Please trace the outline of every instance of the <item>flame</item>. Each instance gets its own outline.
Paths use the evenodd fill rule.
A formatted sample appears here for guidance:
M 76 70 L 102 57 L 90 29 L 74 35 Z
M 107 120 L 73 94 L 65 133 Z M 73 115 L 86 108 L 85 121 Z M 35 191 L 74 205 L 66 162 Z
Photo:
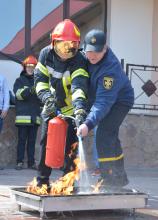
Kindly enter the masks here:
M 76 142 L 71 145 L 71 150 L 69 154 L 69 157 L 72 158 L 75 154 L 75 152 L 78 147 L 78 142 Z
M 76 164 L 76 168 L 75 170 L 68 173 L 62 177 L 58 178 L 60 179 L 56 181 L 51 183 L 50 186 L 50 190 L 48 190 L 48 188 L 46 184 L 43 184 L 42 187 L 38 187 L 36 178 L 34 178 L 32 182 L 28 184 L 26 191 L 30 193 L 41 195 L 71 195 L 73 191 L 74 187 L 74 182 L 79 180 L 79 177 L 80 171 L 84 170 L 86 166 L 85 163 L 81 163 L 79 158 L 77 158 L 74 160 L 75 166 Z
M 35 177 L 34 177 L 33 181 L 30 183 L 29 183 L 27 188 L 26 191 L 29 192 L 40 195 L 48 195 L 48 188 L 46 184 L 43 184 L 42 187 L 38 187 L 37 185 L 37 181 Z

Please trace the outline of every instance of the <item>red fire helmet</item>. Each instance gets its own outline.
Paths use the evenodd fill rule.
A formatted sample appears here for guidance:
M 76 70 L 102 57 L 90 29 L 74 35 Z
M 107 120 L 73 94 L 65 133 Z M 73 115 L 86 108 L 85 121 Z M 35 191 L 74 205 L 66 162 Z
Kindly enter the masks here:
M 37 65 L 37 60 L 34 56 L 30 55 L 29 56 L 25 58 L 22 64 L 24 65 L 22 66 L 33 66 Z
M 51 35 L 52 44 L 55 41 L 53 40 L 71 41 L 75 41 L 80 42 L 80 32 L 77 26 L 69 19 L 65 19 L 65 20 L 57 24 L 57 25 L 54 29 Z

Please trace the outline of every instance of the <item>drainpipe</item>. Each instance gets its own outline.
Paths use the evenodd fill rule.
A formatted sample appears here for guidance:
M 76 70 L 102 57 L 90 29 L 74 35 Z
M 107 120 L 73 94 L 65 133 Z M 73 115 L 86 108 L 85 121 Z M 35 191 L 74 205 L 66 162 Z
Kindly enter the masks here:
M 107 1 L 108 0 L 104 1 L 104 27 L 103 28 L 105 29 L 103 29 L 106 34 L 107 30 Z
M 31 54 L 31 0 L 25 0 L 25 44 L 24 53 L 25 57 Z
M 70 17 L 70 0 L 63 0 L 63 20 Z

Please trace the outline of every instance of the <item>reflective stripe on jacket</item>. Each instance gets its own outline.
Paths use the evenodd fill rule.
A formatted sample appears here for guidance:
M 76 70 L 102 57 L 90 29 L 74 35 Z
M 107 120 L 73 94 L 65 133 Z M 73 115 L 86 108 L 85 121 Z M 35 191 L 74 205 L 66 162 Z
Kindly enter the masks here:
M 87 94 L 89 78 L 89 75 L 87 71 L 87 67 L 86 60 L 82 53 L 78 51 L 76 55 L 72 58 L 66 61 L 60 60 L 55 53 L 53 49 L 49 46 L 42 50 L 40 54 L 38 63 L 35 70 L 35 82 L 36 90 L 38 97 L 42 100 L 46 93 L 51 95 L 50 86 L 56 91 L 57 103 L 58 110 L 59 108 L 63 114 L 69 115 L 73 115 L 73 109 L 86 109 L 87 103 Z
M 19 78 L 17 78 L 14 84 L 13 89 L 13 90 L 15 94 L 15 101 L 16 115 L 15 124 L 18 125 L 31 125 L 35 124 L 40 125 L 41 121 L 40 114 L 40 102 L 36 94 L 32 94 L 30 91 L 30 89 L 34 84 L 34 78 L 32 77 L 27 76 L 25 72 L 23 70 Z

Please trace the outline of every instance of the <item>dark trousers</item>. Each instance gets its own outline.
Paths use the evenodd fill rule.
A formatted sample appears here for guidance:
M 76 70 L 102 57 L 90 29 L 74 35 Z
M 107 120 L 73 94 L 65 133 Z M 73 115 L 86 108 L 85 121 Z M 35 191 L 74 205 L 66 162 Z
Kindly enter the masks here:
M 73 124 L 71 119 L 69 119 L 67 120 L 68 124 L 68 127 L 66 140 L 65 153 L 65 158 L 64 173 L 66 173 L 74 169 L 75 164 L 74 166 L 73 160 L 76 158 L 77 152 L 77 145 L 75 149 L 72 148 L 73 144 L 77 142 L 78 140 L 77 135 L 76 137 L 76 132 L 74 128 L 74 124 Z M 40 177 L 45 177 L 49 178 L 50 174 L 51 174 L 52 168 L 49 167 L 45 165 L 46 148 L 47 136 L 48 123 L 43 121 L 42 125 L 41 138 L 41 145 L 40 160 L 38 168 L 38 172 Z M 71 157 L 70 158 L 70 153 L 71 153 Z M 70 151 L 74 151 L 72 152 Z
M 34 157 L 35 151 L 35 145 L 37 134 L 38 129 L 38 125 L 29 125 L 31 126 L 25 125 L 20 125 L 22 126 L 18 126 L 18 137 L 17 154 L 17 163 L 22 162 L 24 161 L 25 149 L 26 147 L 27 151 L 28 163 L 29 166 L 33 165 L 35 161 Z
M 119 128 L 130 109 L 130 107 L 120 104 L 114 104 L 107 116 L 99 123 L 96 135 L 96 141 L 98 156 L 99 164 L 102 174 L 111 172 L 116 173 L 124 173 L 124 158 L 121 145 L 119 138 Z

